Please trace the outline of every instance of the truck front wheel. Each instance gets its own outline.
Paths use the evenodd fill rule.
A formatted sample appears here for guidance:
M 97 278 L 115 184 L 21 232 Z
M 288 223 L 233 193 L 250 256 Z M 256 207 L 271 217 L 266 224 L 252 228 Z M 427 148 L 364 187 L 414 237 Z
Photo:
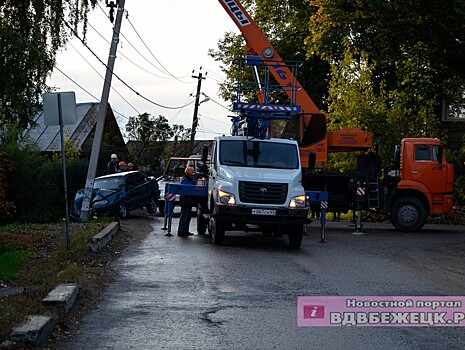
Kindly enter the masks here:
M 426 206 L 422 200 L 416 197 L 412 196 L 400 197 L 402 198 L 397 199 L 392 207 L 391 214 L 391 220 L 393 225 L 397 230 L 407 232 L 414 232 L 418 231 L 423 227 L 426 222 L 427 218 L 427 211 Z
M 304 229 L 304 225 L 300 224 L 296 224 L 298 225 L 292 225 L 290 226 L 289 237 L 289 244 L 290 248 L 295 249 L 299 249 L 301 245 L 302 241 L 303 233 Z
M 225 234 L 225 225 L 224 221 L 214 217 L 212 217 L 211 220 L 211 232 L 212 242 L 216 245 L 220 245 L 223 243 Z

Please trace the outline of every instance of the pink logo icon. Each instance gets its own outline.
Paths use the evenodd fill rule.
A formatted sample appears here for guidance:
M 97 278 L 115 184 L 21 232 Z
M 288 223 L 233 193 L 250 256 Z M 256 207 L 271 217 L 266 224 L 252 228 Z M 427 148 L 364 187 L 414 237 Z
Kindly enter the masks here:
M 303 306 L 304 310 L 304 316 L 303 314 L 304 319 L 320 319 L 324 318 L 324 305 L 305 305 Z

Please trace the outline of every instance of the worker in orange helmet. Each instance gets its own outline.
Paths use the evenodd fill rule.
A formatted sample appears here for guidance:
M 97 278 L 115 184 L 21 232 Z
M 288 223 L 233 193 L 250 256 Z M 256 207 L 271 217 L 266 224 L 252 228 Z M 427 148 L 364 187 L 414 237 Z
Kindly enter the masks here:
M 124 161 L 120 161 L 119 164 L 119 170 L 120 168 L 119 172 L 123 172 L 127 171 L 126 167 L 126 163 Z
M 133 163 L 128 163 L 127 166 L 127 171 L 132 171 L 134 167 Z
M 178 236 L 183 237 L 188 237 L 194 234 L 189 232 L 189 228 L 190 224 L 192 207 L 195 205 L 195 201 L 190 196 L 180 195 L 180 204 L 181 210 L 178 229 Z M 196 185 L 196 181 L 194 178 L 195 172 L 194 168 L 190 167 L 186 167 L 184 173 L 184 178 L 181 182 L 181 184 L 186 185 Z

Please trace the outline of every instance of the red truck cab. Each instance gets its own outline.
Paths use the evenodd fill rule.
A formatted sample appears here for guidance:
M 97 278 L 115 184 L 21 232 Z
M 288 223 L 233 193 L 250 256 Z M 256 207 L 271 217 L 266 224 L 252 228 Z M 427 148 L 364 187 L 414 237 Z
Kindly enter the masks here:
M 395 188 L 391 209 L 391 219 L 396 228 L 403 231 L 418 231 L 425 223 L 428 215 L 439 215 L 451 212 L 453 205 L 452 196 L 454 177 L 454 172 L 452 164 L 448 163 L 439 140 L 434 138 L 407 138 L 402 140 L 401 146 L 396 156 L 399 164 L 398 177 L 398 182 Z

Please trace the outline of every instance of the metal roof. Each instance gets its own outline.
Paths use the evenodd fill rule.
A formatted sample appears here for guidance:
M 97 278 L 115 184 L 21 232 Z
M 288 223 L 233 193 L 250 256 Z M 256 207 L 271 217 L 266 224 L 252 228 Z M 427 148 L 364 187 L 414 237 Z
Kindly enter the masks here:
M 85 141 L 96 124 L 99 107 L 99 103 L 79 103 L 76 105 L 77 113 L 77 123 L 73 125 L 64 125 L 64 135 L 71 142 L 81 149 Z M 29 129 L 25 132 L 24 137 L 30 138 L 40 151 L 51 152 L 60 151 L 61 147 L 60 130 L 59 126 L 46 126 L 44 122 L 44 114 L 42 111 L 34 118 L 35 126 Z

